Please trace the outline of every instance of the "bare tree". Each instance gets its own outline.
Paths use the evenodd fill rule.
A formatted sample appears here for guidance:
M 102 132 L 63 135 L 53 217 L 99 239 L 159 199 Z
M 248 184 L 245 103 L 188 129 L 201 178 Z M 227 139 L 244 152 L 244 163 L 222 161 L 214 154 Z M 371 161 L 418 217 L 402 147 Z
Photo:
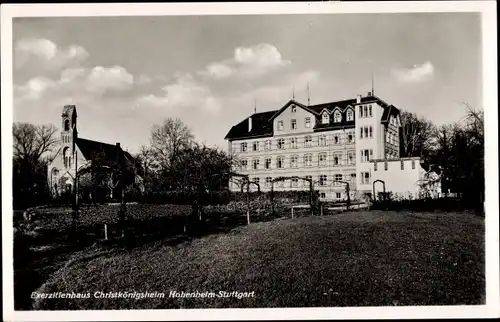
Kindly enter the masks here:
M 401 135 L 402 142 L 403 156 L 411 157 L 424 155 L 428 151 L 432 149 L 433 141 L 436 131 L 435 125 L 431 122 L 422 117 L 420 117 L 414 113 L 403 111 L 400 116 L 402 131 L 402 137 Z
M 18 123 L 13 124 L 13 139 L 14 157 L 24 162 L 36 163 L 40 161 L 41 157 L 52 151 L 52 149 L 58 141 L 54 134 L 59 130 L 53 125 L 42 125 L 38 126 L 28 123 Z
M 15 207 L 25 207 L 35 203 L 44 202 L 43 198 L 48 194 L 47 177 L 47 171 L 46 167 L 48 162 L 47 158 L 49 154 L 55 146 L 58 140 L 55 136 L 57 129 L 52 125 L 45 125 L 37 126 L 27 123 L 13 123 L 13 194 Z
M 153 126 L 151 133 L 151 151 L 150 153 L 154 162 L 154 166 L 164 169 L 170 167 L 177 154 L 182 150 L 191 146 L 194 140 L 194 136 L 188 127 L 179 119 L 175 119 L 167 118 L 162 124 Z

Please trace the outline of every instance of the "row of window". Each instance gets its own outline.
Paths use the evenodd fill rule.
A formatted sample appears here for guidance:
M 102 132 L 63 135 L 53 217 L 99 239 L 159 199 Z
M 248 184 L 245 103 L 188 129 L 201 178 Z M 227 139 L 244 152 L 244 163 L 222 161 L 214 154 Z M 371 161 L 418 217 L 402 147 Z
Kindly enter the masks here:
M 344 140 L 342 134 L 336 134 L 332 135 L 331 143 L 335 144 L 341 144 L 345 143 L 350 144 L 355 143 L 355 137 L 354 132 L 348 132 Z M 277 149 L 286 149 L 286 143 L 288 142 L 290 148 L 298 148 L 298 143 L 299 141 L 297 137 L 294 137 L 289 139 L 281 138 L 276 140 Z M 321 135 L 317 137 L 317 142 L 318 146 L 327 146 L 329 141 L 327 135 Z M 313 147 L 313 136 L 308 135 L 304 137 L 304 147 Z M 254 141 L 252 144 L 252 151 L 260 151 L 262 142 Z M 248 152 L 248 143 L 243 141 L 240 145 L 240 152 Z M 271 140 L 266 140 L 264 143 L 264 150 L 267 151 L 272 149 L 272 144 Z M 371 128 L 370 126 L 370 134 L 371 132 Z
M 67 136 L 63 136 L 62 139 L 63 143 L 71 143 L 71 138 Z
M 372 117 L 372 105 L 370 104 L 368 105 L 360 105 L 359 108 L 359 117 L 361 118 L 365 118 Z
M 388 131 L 386 134 L 386 142 L 395 145 L 397 145 L 397 137 L 395 133 L 391 132 Z
M 284 129 L 284 122 L 283 120 L 279 120 L 277 123 L 277 130 L 279 131 L 283 131 Z M 311 126 L 311 117 L 306 117 L 304 121 L 304 125 L 306 128 L 310 128 Z M 292 130 L 294 130 L 298 128 L 297 119 L 292 119 L 290 125 Z
M 343 160 L 343 153 L 334 153 L 332 161 L 333 161 L 333 165 L 338 166 L 345 164 L 350 165 L 355 165 L 355 160 L 356 156 L 354 151 L 347 153 L 347 157 L 346 160 Z M 318 166 L 328 166 L 328 152 L 320 152 L 317 159 L 318 163 Z M 304 154 L 303 157 L 303 165 L 310 168 L 313 164 L 313 154 Z M 277 156 L 275 162 L 275 167 L 273 168 L 281 169 L 285 168 L 285 156 Z M 299 165 L 299 155 L 293 155 L 289 157 L 290 163 L 290 168 L 297 168 Z M 260 158 L 256 158 L 252 160 L 251 166 L 254 171 L 260 169 Z M 265 157 L 264 162 L 264 169 L 272 169 L 272 157 Z M 240 170 L 246 170 L 248 167 L 248 160 L 241 160 L 240 165 Z
M 373 138 L 373 130 L 372 126 L 367 126 L 363 127 L 360 127 L 360 137 L 361 139 L 366 138 Z
M 416 165 L 416 164 L 415 160 L 411 160 L 411 165 L 412 169 L 415 169 Z M 404 160 L 400 161 L 400 166 L 401 170 L 404 170 Z M 388 169 L 388 163 L 386 160 L 384 163 L 384 170 L 387 171 Z M 378 169 L 378 167 L 377 162 L 374 162 L 374 171 L 377 171 Z
M 333 113 L 334 117 L 334 123 L 340 123 L 342 120 L 342 115 L 340 111 L 337 110 Z M 330 120 L 330 116 L 328 112 L 324 111 L 322 115 L 322 124 L 329 124 Z M 349 121 L 353 121 L 354 119 L 354 112 L 350 109 L 348 109 L 346 113 L 346 120 Z
M 317 177 L 318 179 L 314 183 L 322 186 L 335 185 L 336 181 L 354 181 L 356 176 L 355 172 L 354 173 L 344 175 L 340 174 L 336 174 L 331 178 L 333 179 L 330 183 L 328 180 L 328 175 L 322 174 Z M 309 182 L 295 178 L 290 179 L 282 181 L 278 181 L 274 184 L 275 187 L 284 188 L 285 186 L 294 187 L 298 187 L 300 186 L 305 187 L 309 187 Z M 271 177 L 265 177 L 263 182 L 266 187 L 271 187 L 273 178 Z M 251 181 L 260 185 L 261 183 L 259 177 L 252 177 Z M 313 180 L 312 175 L 308 175 L 303 177 L 309 180 Z M 340 185 L 342 183 L 337 183 Z

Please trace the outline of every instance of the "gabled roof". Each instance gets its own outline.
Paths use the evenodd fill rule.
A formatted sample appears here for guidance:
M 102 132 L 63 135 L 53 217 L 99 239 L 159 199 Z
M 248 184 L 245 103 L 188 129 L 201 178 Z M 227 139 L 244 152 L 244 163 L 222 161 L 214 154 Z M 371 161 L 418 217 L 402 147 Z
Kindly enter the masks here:
M 140 166 L 136 161 L 130 154 L 130 153 L 115 145 L 105 143 L 86 139 L 80 138 L 76 138 L 76 144 L 86 160 L 93 160 L 98 154 L 103 156 L 106 159 L 103 161 L 112 163 L 117 161 L 121 152 L 127 161 L 136 167 Z
M 313 114 L 317 121 L 313 131 L 322 131 L 340 129 L 355 128 L 355 119 L 348 122 L 346 112 L 350 106 L 353 110 L 357 104 L 376 103 L 380 105 L 384 108 L 382 120 L 383 124 L 389 115 L 396 115 L 400 112 L 396 107 L 388 104 L 377 96 L 371 95 L 369 96 L 361 97 L 360 103 L 357 103 L 357 98 L 314 105 L 305 105 L 294 100 L 290 100 L 282 107 L 278 110 L 275 110 L 254 114 L 232 127 L 225 137 L 225 139 L 233 140 L 238 139 L 245 139 L 255 137 L 273 137 L 273 120 L 291 105 L 293 104 Z M 334 122 L 334 118 L 330 116 L 330 122 L 327 124 L 322 124 L 321 119 L 321 114 L 325 109 L 331 114 L 338 107 L 342 114 L 342 122 Z M 248 132 L 249 118 L 252 117 L 252 130 Z

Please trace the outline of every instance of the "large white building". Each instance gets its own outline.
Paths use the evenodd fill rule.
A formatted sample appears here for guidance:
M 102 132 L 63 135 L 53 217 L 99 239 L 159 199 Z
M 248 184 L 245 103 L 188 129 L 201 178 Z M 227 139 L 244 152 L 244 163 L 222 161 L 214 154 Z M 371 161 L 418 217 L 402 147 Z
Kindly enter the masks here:
M 351 199 L 362 197 L 373 192 L 373 180 L 384 180 L 388 191 L 418 194 L 419 190 L 418 185 L 424 173 L 418 159 L 399 160 L 400 110 L 369 92 L 367 96 L 316 105 L 305 105 L 291 99 L 279 110 L 255 113 L 232 127 L 226 136 L 229 151 L 239 162 L 235 171 L 249 176 L 251 180 L 259 183 L 263 192 L 271 189 L 271 182 L 274 178 L 284 176 L 296 176 L 312 179 L 322 199 L 344 200 L 346 196 L 345 181 L 349 184 Z M 305 190 L 309 188 L 307 181 L 299 180 L 289 180 L 274 183 L 274 190 Z M 229 188 L 233 191 L 239 191 L 242 187 L 236 182 L 232 181 Z M 410 163 L 401 167 L 395 174 L 394 161 Z M 388 163 L 392 164 L 390 175 L 380 174 L 389 170 Z M 399 181 L 403 176 L 409 180 Z

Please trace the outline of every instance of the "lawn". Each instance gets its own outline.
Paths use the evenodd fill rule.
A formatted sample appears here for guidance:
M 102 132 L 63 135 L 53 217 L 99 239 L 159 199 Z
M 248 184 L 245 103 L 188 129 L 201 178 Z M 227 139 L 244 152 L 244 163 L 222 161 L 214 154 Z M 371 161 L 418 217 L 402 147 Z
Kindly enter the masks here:
M 485 283 L 484 278 L 484 219 L 469 214 L 449 213 L 422 213 L 373 211 L 344 213 L 330 216 L 281 219 L 239 227 L 226 234 L 216 234 L 194 239 L 172 246 L 167 239 L 129 249 L 117 249 L 106 251 L 90 250 L 87 256 L 79 254 L 54 274 L 37 292 L 59 292 L 91 293 L 91 299 L 36 299 L 34 309 L 66 310 L 75 309 L 143 309 L 195 308 L 350 306 L 424 305 L 484 304 Z M 168 293 L 172 290 L 180 292 L 229 291 L 254 292 L 254 297 L 240 298 L 169 298 Z M 96 291 L 111 292 L 166 292 L 166 298 L 126 299 L 97 299 L 92 296 Z

